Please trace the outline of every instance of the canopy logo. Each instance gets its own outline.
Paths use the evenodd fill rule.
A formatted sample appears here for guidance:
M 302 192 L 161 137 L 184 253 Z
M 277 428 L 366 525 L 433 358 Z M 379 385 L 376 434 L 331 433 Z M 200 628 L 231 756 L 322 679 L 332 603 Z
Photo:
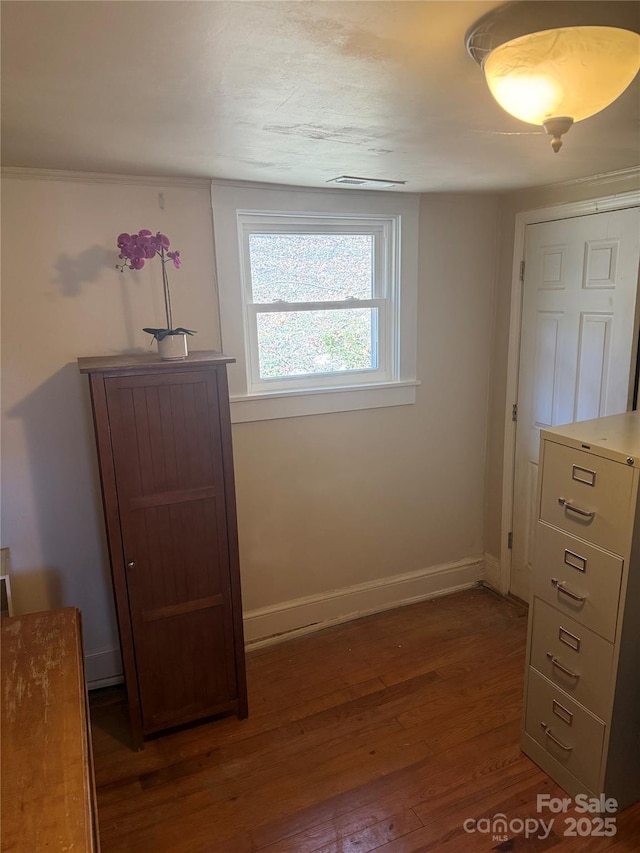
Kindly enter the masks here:
M 524 835 L 525 839 L 534 838 L 544 840 L 548 838 L 555 826 L 556 833 L 561 834 L 566 837 L 612 837 L 616 835 L 617 827 L 614 815 L 618 807 L 617 801 L 613 798 L 608 798 L 603 794 L 598 797 L 579 794 L 573 799 L 569 797 L 553 797 L 548 794 L 538 794 L 536 798 L 536 811 L 540 814 L 545 811 L 555 815 L 563 815 L 562 818 L 550 817 L 546 820 L 542 817 L 513 818 L 509 819 L 505 813 L 497 813 L 491 817 L 467 818 L 462 825 L 466 833 L 478 833 L 492 836 L 491 840 L 500 843 L 519 835 Z
M 543 840 L 549 837 L 555 819 L 550 818 L 547 825 L 543 819 L 531 818 L 522 819 L 518 818 L 508 820 L 505 814 L 498 813 L 492 817 L 476 819 L 469 818 L 464 821 L 463 826 L 465 832 L 492 835 L 492 841 L 502 842 L 515 835 L 524 834 L 525 838 L 537 838 Z

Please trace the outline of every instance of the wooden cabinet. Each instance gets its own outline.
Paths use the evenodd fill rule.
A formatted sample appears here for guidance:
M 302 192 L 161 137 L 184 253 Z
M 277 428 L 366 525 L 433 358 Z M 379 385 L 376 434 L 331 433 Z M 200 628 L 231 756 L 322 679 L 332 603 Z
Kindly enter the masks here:
M 579 793 L 616 798 L 620 809 L 640 798 L 640 413 L 628 413 L 541 431 L 541 470 L 533 572 L 533 599 L 530 611 L 522 749 L 572 796 Z
M 129 356 L 79 359 L 80 371 L 89 375 L 112 571 L 131 721 L 138 745 L 144 735 L 228 711 L 246 717 L 247 705 L 231 437 L 226 364 L 233 360 L 215 352 L 195 352 L 183 361 L 163 361 L 154 356 Z
M 2 710 L 1 714 L 2 824 L 2 850 L 6 853 L 35 853 L 39 851 L 99 851 L 99 846 L 90 731 L 88 721 L 80 613 L 74 608 L 64 608 L 1 619 Z

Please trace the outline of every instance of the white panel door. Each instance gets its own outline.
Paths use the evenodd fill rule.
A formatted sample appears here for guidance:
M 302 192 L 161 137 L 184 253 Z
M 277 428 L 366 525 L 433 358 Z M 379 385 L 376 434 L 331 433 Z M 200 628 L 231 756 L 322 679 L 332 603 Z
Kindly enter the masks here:
M 633 208 L 526 226 L 525 265 L 518 392 L 513 519 L 513 548 L 510 592 L 529 601 L 529 579 L 536 511 L 539 439 L 539 429 L 622 412 L 629 408 L 634 342 L 635 311 L 640 250 L 640 209 Z

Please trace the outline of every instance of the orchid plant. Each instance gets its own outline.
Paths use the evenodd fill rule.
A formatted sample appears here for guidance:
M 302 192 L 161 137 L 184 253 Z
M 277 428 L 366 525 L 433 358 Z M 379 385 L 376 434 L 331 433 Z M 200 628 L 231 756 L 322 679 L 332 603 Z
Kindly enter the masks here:
M 146 261 L 158 256 L 161 261 L 162 268 L 163 290 L 167 327 L 162 329 L 150 328 L 142 329 L 160 341 L 169 335 L 187 334 L 192 335 L 196 332 L 180 327 L 173 329 L 170 292 L 166 265 L 171 262 L 177 270 L 181 267 L 180 251 L 170 251 L 170 241 L 164 234 L 157 232 L 155 237 L 149 229 L 141 229 L 138 234 L 121 233 L 117 239 L 117 244 L 120 254 L 121 264 L 116 264 L 116 268 L 121 272 L 126 268 L 138 270 L 143 268 Z

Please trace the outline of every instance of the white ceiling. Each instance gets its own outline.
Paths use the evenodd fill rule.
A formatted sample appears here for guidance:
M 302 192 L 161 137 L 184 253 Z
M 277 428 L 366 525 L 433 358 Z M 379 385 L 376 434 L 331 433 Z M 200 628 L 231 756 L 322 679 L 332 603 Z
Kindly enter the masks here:
M 640 161 L 639 79 L 608 110 L 571 128 L 560 154 L 553 154 L 543 131 L 508 116 L 491 98 L 481 71 L 465 52 L 464 35 L 471 23 L 500 2 L 367 2 L 227 0 L 149 2 L 2 2 L 2 165 L 142 175 L 201 176 L 319 187 L 340 174 L 405 180 L 409 191 L 502 190 L 553 183 L 632 167 Z

